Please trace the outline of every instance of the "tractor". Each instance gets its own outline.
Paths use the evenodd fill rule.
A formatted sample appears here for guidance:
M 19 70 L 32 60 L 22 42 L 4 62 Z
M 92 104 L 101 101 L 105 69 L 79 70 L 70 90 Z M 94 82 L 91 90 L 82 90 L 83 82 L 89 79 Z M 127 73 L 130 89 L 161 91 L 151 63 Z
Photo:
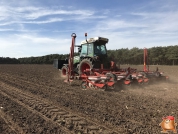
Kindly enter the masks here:
M 98 37 L 87 39 L 87 34 L 85 34 L 85 40 L 81 42 L 81 45 L 75 45 L 75 42 L 76 34 L 72 33 L 72 43 L 70 49 L 70 55 L 68 59 L 62 60 L 55 59 L 53 64 L 55 68 L 56 68 L 60 69 L 62 77 L 66 77 L 68 78 L 64 81 L 66 82 L 70 82 L 74 80 L 75 79 L 82 79 L 83 81 L 82 88 L 92 87 L 97 88 L 103 88 L 110 87 L 114 88 L 114 84 L 118 82 L 119 81 L 125 85 L 130 85 L 133 80 L 135 80 L 139 83 L 143 83 L 148 80 L 147 78 L 143 78 L 143 75 L 136 72 L 136 69 L 132 69 L 129 67 L 125 69 L 121 69 L 117 67 L 114 61 L 113 62 L 114 57 L 108 57 L 107 53 L 106 44 L 108 43 L 109 39 L 101 37 Z M 74 47 L 78 47 L 78 55 L 74 56 Z
M 117 82 L 118 78 L 120 79 L 126 79 L 126 77 L 129 77 L 130 72 L 128 71 L 123 72 L 119 72 L 114 61 L 110 60 L 107 54 L 106 44 L 110 41 L 106 38 L 100 37 L 98 37 L 87 39 L 87 34 L 85 34 L 85 40 L 81 42 L 81 45 L 75 45 L 75 42 L 76 34 L 72 33 L 72 43 L 70 49 L 70 55 L 68 59 L 62 60 L 55 59 L 53 63 L 54 67 L 60 70 L 61 72 L 61 76 L 67 78 L 64 82 L 70 82 L 74 80 L 72 79 L 81 79 L 86 82 L 88 82 L 88 85 L 90 85 L 90 87 L 98 87 L 103 88 L 101 87 L 106 87 L 105 85 L 109 86 L 110 87 L 114 87 L 114 84 Z M 74 57 L 74 47 L 78 47 L 78 55 Z M 129 79 L 125 81 L 126 84 L 130 84 L 130 83 Z M 82 86 L 83 88 L 89 86 L 85 85 L 87 86 Z M 120 77 L 117 76 L 121 76 L 121 78 Z
M 111 62 L 108 57 L 107 54 L 106 43 L 108 43 L 108 39 L 106 38 L 100 37 L 97 37 L 93 38 L 87 39 L 81 42 L 81 45 L 75 45 L 75 47 L 78 47 L 78 51 L 79 55 L 73 57 L 73 73 L 76 75 L 82 75 L 86 70 L 86 69 L 90 70 L 90 74 L 92 73 L 92 69 L 95 68 L 102 68 L 108 69 L 113 68 L 114 70 L 115 63 Z M 58 61 L 58 69 L 61 69 L 61 74 L 62 76 L 66 76 L 67 74 L 67 70 L 69 66 L 69 60 L 67 59 L 65 60 L 55 60 L 56 64 Z M 87 35 L 86 36 L 87 38 Z
M 118 68 L 113 60 L 115 58 L 113 57 L 108 57 L 107 53 L 106 44 L 108 43 L 109 39 L 101 37 L 98 37 L 87 39 L 87 33 L 85 33 L 85 40 L 80 43 L 82 44 L 78 45 L 75 45 L 75 41 L 76 35 L 74 32 L 71 36 L 72 36 L 72 41 L 70 49 L 70 55 L 68 59 L 62 60 L 55 59 L 53 63 L 53 66 L 61 71 L 61 76 L 65 78 L 65 82 L 71 83 L 74 79 L 77 79 L 82 80 L 82 82 L 81 86 L 84 90 L 86 88 L 103 89 L 107 89 L 107 87 L 114 89 L 116 83 L 127 85 L 129 85 L 133 82 L 135 82 L 139 84 L 148 83 L 150 78 L 151 79 L 156 78 L 163 79 L 167 79 L 168 77 L 162 75 L 162 72 L 159 72 L 158 69 L 155 71 L 150 71 L 149 69 L 149 65 L 147 68 L 148 61 L 148 57 L 147 50 L 145 47 L 144 52 L 144 70 L 142 71 L 138 71 L 135 69 L 129 67 L 125 69 Z M 74 48 L 78 46 L 78 55 L 74 57 Z

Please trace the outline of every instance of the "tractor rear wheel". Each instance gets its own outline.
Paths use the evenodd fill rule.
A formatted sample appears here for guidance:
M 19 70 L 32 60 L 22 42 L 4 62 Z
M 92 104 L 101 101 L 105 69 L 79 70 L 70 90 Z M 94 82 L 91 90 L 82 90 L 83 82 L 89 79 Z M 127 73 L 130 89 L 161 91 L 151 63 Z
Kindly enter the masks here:
M 61 69 L 61 77 L 66 78 L 67 76 L 67 70 L 68 70 L 67 66 L 63 66 Z
M 89 70 L 93 69 L 93 65 L 91 60 L 89 59 L 83 59 L 80 63 L 78 67 L 78 71 L 79 75 L 83 74 L 86 69 L 90 69 Z M 91 74 L 91 71 L 90 72 Z

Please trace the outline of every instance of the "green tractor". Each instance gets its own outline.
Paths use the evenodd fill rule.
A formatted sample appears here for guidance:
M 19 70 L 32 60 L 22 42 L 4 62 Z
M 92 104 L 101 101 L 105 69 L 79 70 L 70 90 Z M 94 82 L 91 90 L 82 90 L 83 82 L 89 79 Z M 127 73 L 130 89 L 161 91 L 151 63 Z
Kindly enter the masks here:
M 110 69 L 111 67 L 111 61 L 109 61 L 109 59 L 107 55 L 106 43 L 108 43 L 108 38 L 98 37 L 87 39 L 87 34 L 86 36 L 85 34 L 86 40 L 82 41 L 81 44 L 82 45 L 75 45 L 75 47 L 78 47 L 78 56 L 74 56 L 73 59 L 73 73 L 76 75 L 81 75 L 86 71 L 84 70 L 101 69 Z M 59 60 L 55 59 L 53 64 L 55 68 L 57 68 L 61 70 L 61 74 L 62 76 L 66 76 L 69 65 L 69 61 L 68 59 L 64 60 Z M 92 72 L 91 70 L 90 73 Z

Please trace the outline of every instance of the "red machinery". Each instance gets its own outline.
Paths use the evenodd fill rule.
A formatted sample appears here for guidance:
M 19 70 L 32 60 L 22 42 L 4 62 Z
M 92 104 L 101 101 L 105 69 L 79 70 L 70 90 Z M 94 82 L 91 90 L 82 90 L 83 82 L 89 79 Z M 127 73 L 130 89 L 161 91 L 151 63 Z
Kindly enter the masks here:
M 75 79 L 81 79 L 82 81 L 81 87 L 84 88 L 105 89 L 109 86 L 112 90 L 115 86 L 114 86 L 118 81 L 125 85 L 130 85 L 132 81 L 136 81 L 140 84 L 148 82 L 148 78 L 143 75 L 144 74 L 146 70 L 146 66 L 144 70 L 144 72 L 137 72 L 136 69 L 133 69 L 129 67 L 126 69 L 121 69 L 117 68 L 114 62 L 109 60 L 107 56 L 106 48 L 105 44 L 108 42 L 108 38 L 99 37 L 91 38 L 87 40 L 87 34 L 85 34 L 86 40 L 82 41 L 81 45 L 75 45 L 76 34 L 74 32 L 72 35 L 72 41 L 70 49 L 70 55 L 67 62 L 67 60 L 58 60 L 58 69 L 61 69 L 62 75 L 67 77 L 68 78 L 64 81 L 69 83 Z M 74 56 L 74 48 L 78 46 L 79 52 L 79 56 Z M 144 57 L 146 62 L 147 53 L 145 50 L 145 55 Z M 95 49 L 94 51 L 95 48 L 100 49 L 100 53 L 98 53 Z M 143 64 L 146 65 L 146 63 Z
M 143 75 L 151 80 L 154 79 L 159 80 L 163 80 L 161 79 L 167 80 L 168 78 L 168 76 L 163 76 L 163 72 L 159 72 L 158 67 L 157 67 L 155 71 L 151 71 L 149 70 L 148 59 L 148 53 L 147 48 L 144 48 L 144 64 L 143 71 L 139 71 L 143 73 Z
M 146 64 L 148 64 L 148 55 L 147 50 L 148 49 L 144 48 L 144 69 L 143 67 L 144 72 L 150 71 L 149 70 L 149 65 L 147 69 Z
M 63 69 L 62 72 L 64 74 L 68 77 L 67 78 L 64 82 L 69 82 L 69 83 L 73 81 L 73 79 L 82 79 L 83 83 L 82 81 L 81 87 L 84 89 L 86 88 L 90 88 L 99 89 L 97 88 L 104 89 L 104 90 L 108 87 L 114 88 L 115 80 L 112 79 L 114 79 L 113 74 L 109 73 L 105 74 L 100 74 L 95 71 L 97 70 L 93 70 L 87 69 L 89 67 L 85 65 L 86 68 L 83 69 L 83 73 L 79 75 L 76 75 L 74 71 L 74 67 L 73 63 L 74 59 L 74 53 L 75 41 L 76 35 L 74 32 L 72 35 L 72 41 L 70 49 L 70 55 L 68 60 L 68 64 L 67 68 Z M 103 71 L 103 69 L 99 69 L 99 72 Z M 92 74 L 89 73 L 92 71 Z
M 63 73 L 67 73 L 67 80 L 64 81 L 67 82 L 71 82 L 74 77 L 73 66 L 74 51 L 76 34 L 74 33 L 70 36 L 72 37 L 72 41 L 70 49 L 70 50 L 69 65 L 67 69 L 68 70 L 61 70 L 66 72 Z

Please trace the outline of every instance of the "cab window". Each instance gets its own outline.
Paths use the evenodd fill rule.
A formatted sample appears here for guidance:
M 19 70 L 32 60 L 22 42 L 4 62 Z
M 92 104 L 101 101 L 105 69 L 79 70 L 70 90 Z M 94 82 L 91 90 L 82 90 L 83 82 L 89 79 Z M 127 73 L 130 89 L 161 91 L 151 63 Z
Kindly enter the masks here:
M 85 44 L 83 45 L 82 46 L 81 55 L 87 55 L 87 45 Z
M 93 44 L 91 43 L 92 44 L 88 44 L 88 54 L 89 56 L 93 56 Z
M 95 45 L 94 50 L 96 55 L 102 54 L 106 54 L 106 49 L 105 45 Z
M 88 43 L 90 44 L 86 44 L 82 45 L 81 54 L 82 55 L 86 55 L 93 56 L 93 43 Z M 88 50 L 87 51 L 87 49 L 88 49 Z
M 101 50 L 101 54 L 106 54 L 106 49 L 105 45 L 102 45 L 100 46 Z

